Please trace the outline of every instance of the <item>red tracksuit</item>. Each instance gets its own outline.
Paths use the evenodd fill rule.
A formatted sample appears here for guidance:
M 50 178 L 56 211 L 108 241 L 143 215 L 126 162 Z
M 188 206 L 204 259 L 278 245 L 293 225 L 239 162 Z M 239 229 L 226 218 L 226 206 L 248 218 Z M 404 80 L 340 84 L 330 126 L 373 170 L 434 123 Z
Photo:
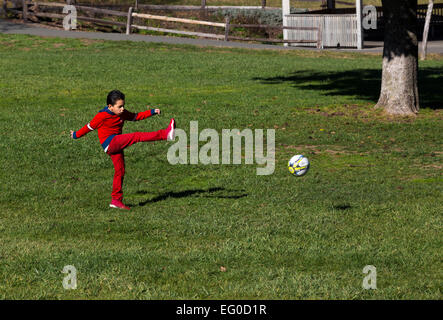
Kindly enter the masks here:
M 99 140 L 104 150 L 111 158 L 113 162 L 115 171 L 113 183 L 112 199 L 121 201 L 123 197 L 122 187 L 125 171 L 124 153 L 123 150 L 135 143 L 140 142 L 160 140 L 166 140 L 167 136 L 166 130 L 160 130 L 153 132 L 136 132 L 128 134 L 122 134 L 122 129 L 125 121 L 134 121 L 143 120 L 155 114 L 155 109 L 153 109 L 138 113 L 132 113 L 126 110 L 120 116 L 115 114 L 106 107 L 100 110 L 96 116 L 86 125 L 78 131 L 74 132 L 73 137 L 75 139 L 79 138 L 91 131 L 97 129 Z

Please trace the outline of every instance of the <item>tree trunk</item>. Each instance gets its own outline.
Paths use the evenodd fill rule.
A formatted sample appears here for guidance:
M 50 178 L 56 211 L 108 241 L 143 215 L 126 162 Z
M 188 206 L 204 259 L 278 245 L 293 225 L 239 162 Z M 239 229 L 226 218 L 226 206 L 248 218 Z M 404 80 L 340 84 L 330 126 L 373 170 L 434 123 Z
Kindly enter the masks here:
M 266 6 L 266 0 L 262 0 L 262 8 L 263 10 Z
M 429 0 L 428 8 L 427 9 L 427 13 L 426 17 L 424 30 L 423 34 L 422 45 L 421 56 L 421 60 L 425 60 L 426 58 L 427 44 L 429 28 L 432 14 L 434 1 L 433 0 Z
M 385 34 L 383 56 L 383 63 L 381 91 L 377 107 L 384 108 L 387 113 L 397 115 L 414 115 L 418 113 L 419 107 L 418 82 L 418 51 L 417 28 L 417 0 L 382 0 L 383 14 L 385 21 Z
M 6 0 L 4 0 L 2 4 L 2 12 L 3 18 L 5 18 L 6 20 L 7 16 L 7 5 Z

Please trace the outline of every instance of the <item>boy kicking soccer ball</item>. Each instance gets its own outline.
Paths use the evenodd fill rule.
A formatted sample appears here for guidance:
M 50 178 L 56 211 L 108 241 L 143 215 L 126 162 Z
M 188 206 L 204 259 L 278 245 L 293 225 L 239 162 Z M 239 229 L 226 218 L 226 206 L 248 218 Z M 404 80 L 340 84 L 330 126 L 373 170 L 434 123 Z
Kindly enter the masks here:
M 94 130 L 97 130 L 99 140 L 105 152 L 111 157 L 115 170 L 113 182 L 112 199 L 109 207 L 129 210 L 130 208 L 124 205 L 122 201 L 123 197 L 122 186 L 125 172 L 124 149 L 135 143 L 160 140 L 166 140 L 171 141 L 175 139 L 175 120 L 171 119 L 167 129 L 160 130 L 153 132 L 137 132 L 126 134 L 122 134 L 122 129 L 125 121 L 139 121 L 160 113 L 160 109 L 151 109 L 143 112 L 133 113 L 125 109 L 125 95 L 121 92 L 117 90 L 112 90 L 107 97 L 107 107 L 99 111 L 91 121 L 78 131 L 70 131 L 72 139 L 77 139 Z

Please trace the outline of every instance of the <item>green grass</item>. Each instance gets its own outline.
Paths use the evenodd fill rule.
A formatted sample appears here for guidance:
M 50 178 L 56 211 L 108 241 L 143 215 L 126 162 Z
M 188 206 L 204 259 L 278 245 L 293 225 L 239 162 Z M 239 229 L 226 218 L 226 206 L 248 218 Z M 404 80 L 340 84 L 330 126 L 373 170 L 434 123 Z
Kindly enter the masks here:
M 379 92 L 381 57 L 374 55 L 305 51 L 289 52 L 204 48 L 155 44 L 43 38 L 21 35 L 0 35 L 1 180 L 0 207 L 0 298 L 7 299 L 244 299 L 442 299 L 442 144 L 443 138 L 441 89 L 443 60 L 438 58 L 420 63 L 421 112 L 416 119 L 392 119 L 373 109 Z M 198 119 L 200 128 L 276 129 L 276 170 L 272 176 L 256 176 L 256 165 L 170 165 L 165 157 L 171 142 L 137 144 L 126 150 L 125 201 L 133 207 L 129 213 L 108 208 L 113 171 L 110 159 L 102 150 L 94 132 L 77 141 L 69 139 L 69 130 L 82 128 L 104 105 L 107 92 L 116 87 L 126 94 L 126 105 L 132 111 L 144 110 L 146 104 L 161 107 L 163 115 L 125 126 L 125 132 L 151 131 L 166 127 L 170 117 L 176 117 L 179 127 L 188 131 L 190 121 Z M 303 153 L 311 160 L 311 169 L 305 177 L 297 178 L 289 174 L 286 164 L 291 155 Z M 64 265 L 74 265 L 78 271 L 78 290 L 63 290 Z M 377 269 L 377 290 L 362 290 L 364 265 L 374 265 Z

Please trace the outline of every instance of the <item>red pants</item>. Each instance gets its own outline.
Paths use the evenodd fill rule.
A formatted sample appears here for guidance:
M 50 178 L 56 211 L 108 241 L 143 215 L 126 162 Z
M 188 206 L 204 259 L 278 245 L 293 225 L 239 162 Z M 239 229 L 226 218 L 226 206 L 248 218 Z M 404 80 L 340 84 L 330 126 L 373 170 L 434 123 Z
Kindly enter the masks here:
M 113 181 L 112 199 L 119 200 L 121 201 L 123 197 L 122 187 L 125 173 L 124 149 L 136 143 L 141 142 L 161 140 L 166 140 L 167 136 L 166 130 L 160 130 L 153 132 L 136 132 L 127 134 L 123 134 L 115 136 L 112 140 L 107 151 L 111 158 L 113 162 L 115 171 Z

